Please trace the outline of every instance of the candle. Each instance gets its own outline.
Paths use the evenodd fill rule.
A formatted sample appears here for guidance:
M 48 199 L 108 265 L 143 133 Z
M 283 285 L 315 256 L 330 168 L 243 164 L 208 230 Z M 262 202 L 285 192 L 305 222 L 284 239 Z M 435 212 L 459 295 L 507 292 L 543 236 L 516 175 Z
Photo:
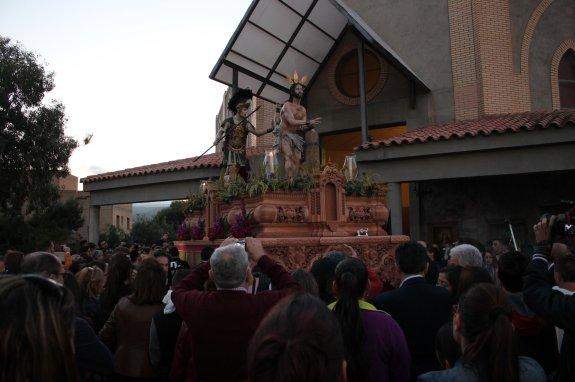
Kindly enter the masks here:
M 277 171 L 278 164 L 277 160 L 276 151 L 274 150 L 266 150 L 265 156 L 264 159 L 264 163 L 266 175 L 269 178 L 275 175 L 276 175 Z

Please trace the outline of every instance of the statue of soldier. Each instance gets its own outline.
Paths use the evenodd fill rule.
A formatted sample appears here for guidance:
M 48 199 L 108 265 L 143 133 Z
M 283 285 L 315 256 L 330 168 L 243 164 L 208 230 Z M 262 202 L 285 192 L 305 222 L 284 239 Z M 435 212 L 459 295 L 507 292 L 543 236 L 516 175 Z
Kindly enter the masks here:
M 250 122 L 248 118 L 252 104 L 252 99 L 253 95 L 251 89 L 243 89 L 239 88 L 233 95 L 228 102 L 228 109 L 233 113 L 233 117 L 225 119 L 221 125 L 216 138 L 216 143 L 223 139 L 222 152 L 223 150 L 223 158 L 222 165 L 225 169 L 225 173 L 232 179 L 239 175 L 246 181 L 248 180 L 250 168 L 246 153 L 246 140 L 249 133 L 259 136 L 264 135 L 274 130 L 273 122 L 271 127 L 262 131 L 258 131 Z

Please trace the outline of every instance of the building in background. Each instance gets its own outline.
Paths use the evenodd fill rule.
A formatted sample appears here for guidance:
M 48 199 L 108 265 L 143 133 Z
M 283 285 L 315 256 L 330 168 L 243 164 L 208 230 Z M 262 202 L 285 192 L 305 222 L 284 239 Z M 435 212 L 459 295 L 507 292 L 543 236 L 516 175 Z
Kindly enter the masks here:
M 346 155 L 356 155 L 360 172 L 369 171 L 388 184 L 388 205 L 391 215 L 391 232 L 443 245 L 468 236 L 483 241 L 507 235 L 507 220 L 512 222 L 520 241 L 529 240 L 529 229 L 544 212 L 561 212 L 563 199 L 572 200 L 575 191 L 575 1 L 571 0 L 378 0 L 327 0 L 309 1 L 253 0 L 209 77 L 227 85 L 250 88 L 258 97 L 253 106 L 270 101 L 253 123 L 267 125 L 273 117 L 273 105 L 288 100 L 289 88 L 283 79 L 294 72 L 311 77 L 304 99 L 311 117 L 323 117 L 319 130 L 322 159 L 340 165 Z M 83 179 L 85 189 L 92 191 L 92 207 L 94 219 L 102 204 L 181 199 L 199 186 L 201 180 L 218 177 L 221 158 L 217 151 L 198 160 L 189 158 L 96 175 Z M 219 125 L 226 116 L 227 91 L 215 124 Z M 273 138 L 251 139 L 251 147 L 270 145 Z
M 88 240 L 90 221 L 89 216 L 90 192 L 78 191 L 78 177 L 69 174 L 67 177 L 58 179 L 56 183 L 59 189 L 60 201 L 63 202 L 70 199 L 77 199 L 82 209 L 83 226 L 76 231 L 78 238 Z M 104 206 L 100 209 L 99 228 L 100 233 L 107 231 L 109 226 L 114 226 L 129 234 L 133 223 L 132 208 L 132 204 L 118 204 L 116 205 L 108 205 Z

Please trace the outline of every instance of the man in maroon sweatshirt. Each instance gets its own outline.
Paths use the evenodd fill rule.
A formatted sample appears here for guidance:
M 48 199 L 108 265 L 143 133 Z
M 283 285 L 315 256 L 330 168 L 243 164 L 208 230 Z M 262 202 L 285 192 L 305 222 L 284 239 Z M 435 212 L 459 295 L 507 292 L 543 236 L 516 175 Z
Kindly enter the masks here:
M 252 336 L 265 314 L 282 298 L 299 289 L 299 285 L 283 267 L 266 255 L 261 243 L 258 239 L 246 238 L 245 249 L 235 241 L 226 240 L 213 254 L 209 261 L 194 268 L 189 275 L 173 288 L 172 297 L 176 310 L 188 327 L 191 353 L 186 366 L 186 381 L 235 381 L 247 379 L 246 360 L 247 349 Z M 274 289 L 253 295 L 247 292 L 246 279 L 251 277 L 249 262 L 258 266 L 260 270 L 270 278 Z M 217 291 L 204 291 L 204 284 L 210 277 L 217 287 Z

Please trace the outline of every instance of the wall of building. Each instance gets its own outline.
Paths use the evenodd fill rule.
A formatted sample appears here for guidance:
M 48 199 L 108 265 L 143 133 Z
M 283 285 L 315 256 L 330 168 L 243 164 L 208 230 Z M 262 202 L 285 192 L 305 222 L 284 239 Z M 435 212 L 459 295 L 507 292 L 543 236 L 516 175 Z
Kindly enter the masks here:
M 427 104 L 429 122 L 444 122 L 453 120 L 453 90 L 450 44 L 450 29 L 448 13 L 448 0 L 425 1 L 417 0 L 345 0 L 355 10 L 384 41 L 388 43 L 409 66 L 432 90 L 430 94 L 417 102 Z M 414 120 L 407 128 L 417 127 Z
M 519 240 L 533 240 L 531 229 L 534 223 L 545 213 L 565 212 L 558 205 L 561 200 L 571 200 L 575 194 L 575 171 L 561 173 L 550 173 L 448 180 L 422 182 L 418 184 L 421 238 L 430 242 L 434 241 L 434 230 L 437 238 L 439 232 L 452 232 L 454 238 L 473 238 L 485 242 L 500 236 L 508 235 L 508 229 L 505 220 L 510 219 Z
M 327 70 L 322 70 L 309 90 L 307 97 L 308 114 L 310 117 L 321 116 L 322 123 L 318 130 L 319 134 L 351 129 L 360 127 L 360 109 L 358 105 L 347 105 L 338 101 L 330 91 L 331 72 Z M 387 65 L 388 75 L 385 85 L 379 94 L 369 101 L 367 109 L 368 125 L 393 124 L 401 124 L 408 118 L 409 110 L 409 81 L 391 65 Z M 333 55 L 326 65 L 338 65 L 334 61 L 340 50 L 345 49 L 350 45 L 357 45 L 358 39 L 352 32 L 348 32 L 342 39 L 339 46 L 335 51 Z
M 102 206 L 100 209 L 100 232 L 105 232 L 111 224 L 112 225 L 121 229 L 125 232 L 130 232 L 133 223 L 132 208 L 132 204 L 121 204 L 117 205 L 112 205 Z
M 554 0 L 543 13 L 535 29 L 529 52 L 529 73 L 531 92 L 531 105 L 533 110 L 549 110 L 553 109 L 551 89 L 551 63 L 553 55 L 562 42 L 569 39 L 575 40 L 575 2 L 572 0 Z

